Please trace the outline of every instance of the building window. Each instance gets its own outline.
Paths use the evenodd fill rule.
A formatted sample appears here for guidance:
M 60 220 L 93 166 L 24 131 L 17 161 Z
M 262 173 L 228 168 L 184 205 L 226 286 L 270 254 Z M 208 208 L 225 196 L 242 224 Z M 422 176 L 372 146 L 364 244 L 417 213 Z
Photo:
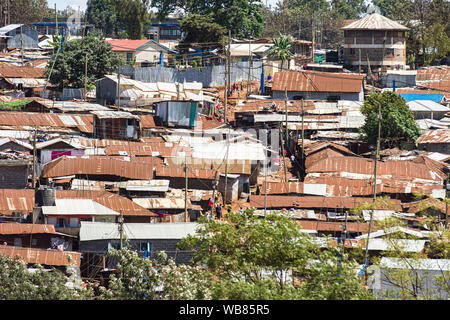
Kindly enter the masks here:
M 126 55 L 126 58 L 127 62 L 131 62 L 133 59 L 133 54 L 132 52 L 128 52 Z
M 151 248 L 151 243 L 149 242 L 140 242 L 139 245 L 139 251 L 143 252 L 148 251 L 146 252 L 150 252 Z
M 390 48 L 386 49 L 386 51 L 385 56 L 388 57 L 393 57 L 394 55 L 394 49 Z
M 328 96 L 327 101 L 338 101 L 340 100 L 340 96 L 336 96 L 334 95 L 332 96 Z
M 350 49 L 350 54 L 351 56 L 355 55 L 355 49 L 353 48 Z
M 120 248 L 120 243 L 114 242 L 115 243 L 109 242 L 108 243 L 108 251 L 109 251 L 113 248 L 117 250 L 121 249 Z

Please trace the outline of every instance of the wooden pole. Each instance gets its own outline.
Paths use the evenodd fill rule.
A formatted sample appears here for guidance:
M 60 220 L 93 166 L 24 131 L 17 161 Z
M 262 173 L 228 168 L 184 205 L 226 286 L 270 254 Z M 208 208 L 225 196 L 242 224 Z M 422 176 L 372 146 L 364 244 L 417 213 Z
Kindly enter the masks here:
M 251 68 L 252 60 L 251 43 L 251 36 L 249 39 L 249 56 L 248 60 L 249 64 L 248 73 L 247 90 L 246 97 L 248 99 L 250 87 L 251 75 Z
M 228 167 L 228 161 L 229 145 L 229 141 L 230 129 L 228 130 L 227 139 L 227 147 L 226 151 L 225 168 L 225 180 L 224 197 L 224 206 L 226 205 L 227 201 L 227 185 Z
M 375 158 L 374 165 L 374 176 L 373 197 L 373 201 L 375 207 L 376 197 L 376 191 L 377 169 L 377 164 L 379 156 L 380 145 L 381 125 L 381 103 L 378 103 L 378 130 L 377 145 Z M 369 226 L 366 245 L 365 254 L 365 259 L 364 263 L 368 266 L 368 250 L 372 225 L 373 219 L 373 215 L 375 208 L 374 206 L 370 212 L 370 217 Z
M 118 105 L 117 107 L 119 110 L 120 106 L 120 80 L 121 74 L 120 67 L 121 67 L 119 63 L 118 72 L 118 89 L 117 87 L 118 94 L 117 92 L 118 100 Z
M 226 51 L 225 54 L 225 81 L 224 100 L 224 123 L 227 123 L 227 110 L 228 98 L 229 78 L 229 46 L 228 49 L 224 50 Z M 229 31 L 229 37 L 228 42 L 230 42 L 230 37 L 231 31 Z
M 120 250 L 122 250 L 123 244 L 123 217 L 122 210 L 120 210 L 119 227 L 120 243 Z
M 185 150 L 185 153 L 185 189 L 185 195 L 184 193 L 185 201 L 185 205 L 184 218 L 184 222 L 187 222 L 187 217 L 188 213 L 187 208 L 188 190 L 188 177 L 187 160 L 187 155 Z
M 85 71 L 84 88 L 84 100 L 87 101 L 87 78 L 88 56 L 86 52 L 85 61 Z
M 37 132 L 36 125 L 34 129 L 33 146 L 33 161 L 32 180 L 32 186 L 34 190 L 36 186 L 36 164 L 37 160 L 36 158 L 37 150 L 36 146 L 37 138 Z

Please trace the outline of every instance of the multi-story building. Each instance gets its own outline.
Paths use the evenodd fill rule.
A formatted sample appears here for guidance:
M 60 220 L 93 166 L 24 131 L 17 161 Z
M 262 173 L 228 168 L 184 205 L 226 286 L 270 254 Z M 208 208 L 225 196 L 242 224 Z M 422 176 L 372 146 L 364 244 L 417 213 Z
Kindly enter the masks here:
M 353 69 L 358 69 L 360 65 L 362 70 L 367 71 L 369 64 L 371 69 L 377 68 L 396 69 L 394 68 L 403 69 L 406 65 L 406 31 L 410 29 L 402 25 L 379 14 L 374 13 L 351 23 L 341 28 L 344 32 L 344 64 L 349 65 Z

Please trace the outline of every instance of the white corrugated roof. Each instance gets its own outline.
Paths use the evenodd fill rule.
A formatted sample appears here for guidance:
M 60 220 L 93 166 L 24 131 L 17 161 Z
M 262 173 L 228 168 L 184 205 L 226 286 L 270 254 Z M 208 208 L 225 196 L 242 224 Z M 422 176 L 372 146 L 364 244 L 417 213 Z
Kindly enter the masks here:
M 90 199 L 55 199 L 55 206 L 43 206 L 42 209 L 44 215 L 104 215 L 108 216 L 117 215 L 121 214 L 108 208 Z
M 407 102 L 407 104 L 410 110 L 414 112 L 414 111 L 418 111 L 439 112 L 449 112 L 450 108 L 431 100 L 415 100 L 413 101 Z
M 389 229 L 384 230 L 380 230 L 375 232 L 371 232 L 370 236 L 371 240 L 373 238 L 379 237 L 396 232 L 403 232 L 403 233 L 416 236 L 420 238 L 423 238 L 424 236 L 421 232 L 397 226 L 398 227 L 387 228 Z M 355 239 L 360 240 L 358 239 L 363 239 L 367 238 L 368 234 L 364 234 L 362 235 L 355 238 Z M 375 212 L 384 211 L 382 210 L 375 210 Z
M 189 235 L 194 235 L 200 224 L 188 222 L 189 223 L 125 223 L 123 229 L 124 236 L 128 239 L 144 239 L 148 240 L 153 239 L 182 239 Z M 120 239 L 118 228 L 118 224 L 114 223 L 100 222 L 92 222 L 82 221 L 79 235 L 80 241 Z
M 386 257 L 382 257 L 380 264 L 383 267 L 396 269 L 401 268 L 410 269 L 412 265 L 416 269 L 421 270 L 450 271 L 450 259 L 417 259 L 419 260 L 411 259 L 394 258 Z
M 228 151 L 228 160 L 265 160 L 265 148 L 262 144 L 241 142 L 239 143 L 229 143 L 228 145 L 226 141 L 221 141 L 219 142 L 210 143 L 204 144 L 205 143 L 197 144 L 192 144 L 192 158 L 215 159 L 225 159 Z

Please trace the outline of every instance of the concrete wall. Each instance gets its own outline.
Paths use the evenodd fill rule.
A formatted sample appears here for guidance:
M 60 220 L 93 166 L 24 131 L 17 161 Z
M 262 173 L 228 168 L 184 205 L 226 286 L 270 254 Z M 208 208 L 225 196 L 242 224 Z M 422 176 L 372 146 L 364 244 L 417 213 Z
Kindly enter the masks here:
M 191 251 L 185 251 L 177 250 L 176 245 L 180 240 L 178 239 L 144 239 L 140 240 L 129 240 L 129 244 L 131 245 L 132 249 L 137 250 L 140 242 L 150 242 L 150 258 L 155 259 L 157 256 L 158 252 L 163 251 L 167 253 L 168 257 L 173 259 L 178 264 L 189 264 L 192 255 Z M 102 253 L 106 254 L 108 251 L 108 242 L 118 244 L 121 242 L 118 240 L 95 240 L 93 241 L 80 241 L 79 250 L 81 252 L 91 252 Z M 145 252 L 138 252 L 142 256 Z
M 24 189 L 27 185 L 28 177 L 29 173 L 29 169 L 27 165 L 22 166 L 0 166 L 0 189 Z
M 288 91 L 287 94 L 289 100 L 299 100 L 295 97 L 302 97 L 309 100 L 326 100 L 330 97 L 338 96 L 339 100 L 364 101 L 364 94 L 361 88 L 361 92 L 357 93 L 351 93 L 341 92 L 343 93 L 335 92 L 300 92 Z M 280 99 L 285 100 L 285 95 L 284 91 L 273 91 L 273 99 Z
M 446 154 L 450 154 L 450 143 L 423 143 L 418 145 L 418 149 L 421 150 L 432 152 L 437 152 Z
M 344 36 L 344 61 L 349 64 L 355 66 L 359 65 L 359 50 L 361 50 L 361 66 L 367 66 L 367 59 L 369 59 L 371 67 L 385 66 L 404 65 L 406 64 L 406 40 L 404 31 L 390 31 L 360 30 L 355 31 L 345 31 Z M 389 54 L 392 49 L 393 51 L 393 55 Z

